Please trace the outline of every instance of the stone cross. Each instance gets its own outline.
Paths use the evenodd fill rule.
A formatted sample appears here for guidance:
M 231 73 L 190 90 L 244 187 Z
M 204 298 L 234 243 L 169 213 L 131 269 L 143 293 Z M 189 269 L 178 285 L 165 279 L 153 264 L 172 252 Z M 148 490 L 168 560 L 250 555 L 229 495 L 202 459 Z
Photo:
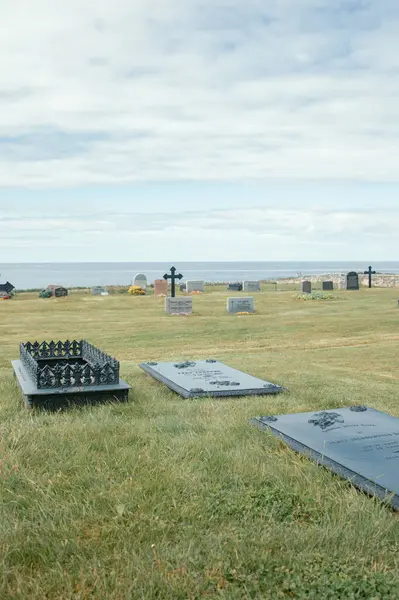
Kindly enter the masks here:
M 377 273 L 376 272 L 374 269 L 373 271 L 371 266 L 369 266 L 368 269 L 363 273 L 369 276 L 369 288 L 373 287 L 372 286 L 372 275 Z
M 175 292 L 175 285 L 176 279 L 180 281 L 183 277 L 183 275 L 181 274 L 176 275 L 176 269 L 173 265 L 170 270 L 170 274 L 166 274 L 162 277 L 166 280 L 170 279 L 171 281 L 171 297 L 175 297 L 176 293 Z

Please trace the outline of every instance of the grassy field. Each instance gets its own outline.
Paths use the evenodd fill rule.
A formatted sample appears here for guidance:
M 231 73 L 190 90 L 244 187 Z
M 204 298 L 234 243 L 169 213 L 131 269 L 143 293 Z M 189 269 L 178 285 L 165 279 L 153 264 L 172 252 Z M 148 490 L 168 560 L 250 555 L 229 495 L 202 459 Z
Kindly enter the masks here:
M 399 292 L 388 288 L 335 293 L 336 301 L 298 301 L 292 291 L 256 294 L 256 315 L 235 317 L 225 313 L 227 293 L 218 288 L 195 298 L 192 317 L 172 317 L 165 315 L 162 299 L 121 295 L 96 298 L 82 292 L 65 299 L 40 300 L 35 293 L 0 302 L 0 599 L 196 599 L 202 598 L 253 599 L 303 598 L 332 599 L 397 599 L 399 595 L 399 517 L 376 500 L 356 491 L 351 485 L 287 449 L 281 442 L 249 425 L 247 420 L 256 415 L 316 410 L 363 403 L 399 417 L 398 386 Z M 19 341 L 84 338 L 121 360 L 121 375 L 133 386 L 129 403 L 73 409 L 57 413 L 25 410 L 9 362 L 18 356 Z M 217 358 L 234 367 L 285 386 L 290 391 L 276 397 L 184 400 L 139 370 L 139 361 L 182 359 Z

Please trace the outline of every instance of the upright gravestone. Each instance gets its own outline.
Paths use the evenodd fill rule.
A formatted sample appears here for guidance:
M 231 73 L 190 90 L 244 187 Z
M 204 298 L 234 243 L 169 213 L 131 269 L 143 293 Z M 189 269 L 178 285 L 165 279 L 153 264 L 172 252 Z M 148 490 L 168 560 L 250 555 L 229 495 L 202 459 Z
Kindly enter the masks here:
M 186 285 L 185 283 L 181 283 L 180 282 L 179 287 L 180 292 L 185 292 L 186 290 Z
M 167 296 L 168 292 L 168 283 L 166 280 L 162 279 L 158 279 L 154 281 L 154 295 L 157 296 L 162 295 Z
M 310 294 L 312 291 L 312 286 L 311 281 L 302 281 L 301 284 L 301 289 L 302 293 L 305 293 Z
M 346 289 L 349 290 L 359 290 L 359 277 L 357 272 L 352 271 L 347 274 L 346 279 Z
M 165 311 L 169 314 L 192 314 L 192 304 L 193 300 L 192 297 L 182 296 L 176 297 L 165 297 Z
M 106 288 L 102 286 L 95 286 L 91 288 L 91 291 L 92 295 L 97 295 L 108 296 L 108 292 Z
M 231 297 L 227 299 L 227 311 L 234 314 L 236 313 L 243 312 L 254 313 L 254 297 L 245 297 L 241 298 L 235 297 Z
M 353 406 L 349 408 L 341 408 L 313 413 L 288 414 L 254 418 L 251 422 L 282 440 L 293 449 L 350 481 L 354 485 L 366 492 L 390 503 L 394 509 L 399 510 L 399 419 L 387 414 L 365 406 Z
M 334 289 L 333 282 L 334 281 L 323 281 L 322 283 L 322 287 L 323 291 L 330 291 Z
M 260 281 L 246 280 L 244 281 L 243 282 L 243 291 L 250 292 L 259 292 L 261 288 L 260 287 Z
M 236 282 L 232 283 L 229 283 L 228 286 L 228 291 L 242 291 L 243 287 L 242 283 Z
M 138 286 L 144 289 L 146 289 L 146 288 L 148 284 L 146 275 L 142 273 L 137 273 L 134 278 L 133 285 Z
M 205 282 L 202 280 L 188 280 L 186 283 L 186 291 L 187 293 L 196 292 L 204 292 L 205 290 Z

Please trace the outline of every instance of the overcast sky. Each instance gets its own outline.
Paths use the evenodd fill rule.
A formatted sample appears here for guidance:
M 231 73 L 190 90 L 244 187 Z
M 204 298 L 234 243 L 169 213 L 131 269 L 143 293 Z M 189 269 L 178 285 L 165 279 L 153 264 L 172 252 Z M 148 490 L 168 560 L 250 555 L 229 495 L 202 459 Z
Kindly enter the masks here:
M 397 260 L 399 220 L 399 0 L 45 0 L 0 0 L 0 262 L 120 260 Z

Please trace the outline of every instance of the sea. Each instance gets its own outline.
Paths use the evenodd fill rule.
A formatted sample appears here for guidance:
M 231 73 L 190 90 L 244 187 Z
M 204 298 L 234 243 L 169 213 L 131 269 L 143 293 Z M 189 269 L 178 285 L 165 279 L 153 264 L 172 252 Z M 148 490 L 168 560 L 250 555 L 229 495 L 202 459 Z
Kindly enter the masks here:
M 137 262 L 105 263 L 24 263 L 4 264 L 0 266 L 0 283 L 9 281 L 19 290 L 43 288 L 53 283 L 67 287 L 89 287 L 99 285 L 130 285 L 136 273 L 145 273 L 150 284 L 169 271 L 172 264 L 168 262 Z M 302 261 L 290 262 L 260 261 L 258 262 L 176 262 L 175 265 L 179 272 L 183 274 L 184 279 L 204 280 L 208 282 L 231 282 L 248 280 L 273 280 L 292 277 L 340 273 L 346 273 L 352 270 L 362 272 L 371 264 L 374 270 L 380 273 L 399 274 L 399 261 L 387 262 L 347 261 L 325 262 L 306 262 Z

